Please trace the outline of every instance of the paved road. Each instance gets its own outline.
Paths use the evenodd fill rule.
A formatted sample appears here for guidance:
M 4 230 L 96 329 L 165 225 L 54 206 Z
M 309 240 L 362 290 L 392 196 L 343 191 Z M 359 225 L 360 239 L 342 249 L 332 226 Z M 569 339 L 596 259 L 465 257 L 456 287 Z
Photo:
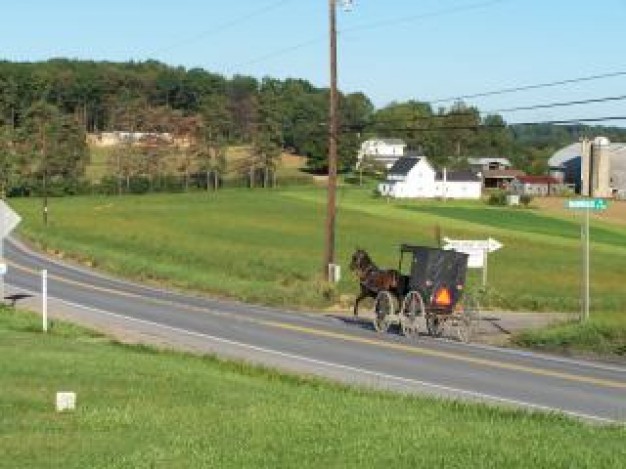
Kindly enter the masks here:
M 522 406 L 541 411 L 557 411 L 601 423 L 626 422 L 626 367 L 581 361 L 485 346 L 461 344 L 455 341 L 421 337 L 415 342 L 395 334 L 378 335 L 366 321 L 354 321 L 350 318 L 318 314 L 306 314 L 203 298 L 156 289 L 119 280 L 46 258 L 32 252 L 15 241 L 6 241 L 5 252 L 10 266 L 6 281 L 11 291 L 37 293 L 40 289 L 39 270 L 46 268 L 49 273 L 50 310 L 53 314 L 121 334 L 192 350 L 213 353 L 290 370 L 324 376 L 347 382 L 407 392 L 484 401 L 510 406 Z

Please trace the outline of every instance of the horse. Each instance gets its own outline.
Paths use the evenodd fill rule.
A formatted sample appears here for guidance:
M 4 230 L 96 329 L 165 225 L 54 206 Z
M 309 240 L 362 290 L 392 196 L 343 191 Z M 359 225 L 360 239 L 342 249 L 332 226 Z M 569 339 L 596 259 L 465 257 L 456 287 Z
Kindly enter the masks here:
M 356 298 L 353 311 L 354 316 L 358 316 L 358 305 L 360 301 L 368 297 L 375 298 L 380 291 L 388 290 L 399 302 L 401 295 L 400 289 L 401 279 L 401 275 L 399 271 L 394 269 L 379 269 L 364 249 L 357 248 L 352 256 L 350 266 L 350 270 L 354 272 L 358 278 L 361 290 L 359 296 Z

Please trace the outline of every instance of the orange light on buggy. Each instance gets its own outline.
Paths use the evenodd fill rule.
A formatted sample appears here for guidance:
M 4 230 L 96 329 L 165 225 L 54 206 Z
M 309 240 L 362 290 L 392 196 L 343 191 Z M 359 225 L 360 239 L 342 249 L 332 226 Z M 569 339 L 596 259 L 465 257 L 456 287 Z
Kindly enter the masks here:
M 434 302 L 435 306 L 449 306 L 452 304 L 452 300 L 450 292 L 447 288 L 443 287 L 438 289 L 435 295 Z

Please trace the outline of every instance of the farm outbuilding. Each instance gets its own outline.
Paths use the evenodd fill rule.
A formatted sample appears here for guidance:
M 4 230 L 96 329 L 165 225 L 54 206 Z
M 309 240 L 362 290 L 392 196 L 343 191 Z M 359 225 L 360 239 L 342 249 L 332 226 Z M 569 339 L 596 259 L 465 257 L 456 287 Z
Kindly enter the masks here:
M 577 142 L 560 149 L 549 160 L 550 171 L 552 175 L 575 188 L 577 193 L 583 193 L 583 171 L 589 167 L 584 165 L 582 156 L 584 153 L 583 142 Z M 604 188 L 608 195 L 626 199 L 626 143 L 613 143 L 599 139 L 594 140 L 594 142 L 603 143 L 602 147 L 603 157 L 607 159 L 605 167 L 608 174 L 608 187 Z M 600 167 L 597 163 L 594 168 L 590 168 L 592 173 Z
M 398 159 L 405 156 L 407 145 L 403 140 L 395 138 L 382 139 L 374 138 L 362 142 L 357 158 L 357 169 L 361 168 L 368 160 L 374 162 L 383 166 L 387 169 L 391 168 Z
M 543 196 L 558 195 L 563 190 L 564 186 L 555 178 L 551 176 L 520 176 L 513 180 L 510 186 L 510 190 L 515 194 L 520 195 Z

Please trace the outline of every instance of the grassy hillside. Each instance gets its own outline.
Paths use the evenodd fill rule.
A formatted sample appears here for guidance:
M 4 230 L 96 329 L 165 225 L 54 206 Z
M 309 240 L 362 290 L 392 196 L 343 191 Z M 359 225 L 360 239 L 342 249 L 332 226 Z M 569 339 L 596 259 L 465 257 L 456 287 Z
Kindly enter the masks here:
M 56 323 L 48 335 L 36 332 L 40 322 L 36 316 L 0 308 L 0 382 L 2 393 L 0 404 L 0 467 L 12 469 L 54 467 L 74 468 L 179 467 L 316 467 L 386 467 L 603 468 L 621 468 L 626 457 L 626 429 L 592 427 L 557 416 L 533 415 L 522 412 L 352 389 L 311 379 L 289 376 L 212 359 L 167 352 L 139 346 L 124 346 L 72 326 Z M 77 410 L 59 415 L 54 410 L 54 395 L 58 390 L 77 392 Z
M 502 242 L 505 248 L 490 256 L 488 302 L 493 306 L 515 309 L 578 311 L 581 257 L 579 214 L 556 217 L 537 210 L 489 207 L 479 202 L 391 202 L 373 198 L 368 190 L 344 187 L 338 192 L 337 257 L 343 268 L 343 279 L 334 291 L 320 281 L 326 203 L 324 190 L 315 188 L 274 190 L 224 190 L 214 194 L 193 194 L 52 199 L 50 205 L 50 224 L 45 230 L 41 224 L 40 201 L 33 199 L 17 199 L 10 201 L 24 218 L 21 229 L 22 234 L 47 248 L 76 255 L 79 259 L 110 271 L 133 277 L 260 303 L 308 307 L 320 307 L 334 303 L 343 295 L 345 308 L 359 287 L 348 271 L 349 258 L 356 246 L 366 248 L 380 266 L 397 266 L 398 245 L 403 242 L 433 245 L 435 226 L 440 226 L 444 235 L 457 239 L 483 239 L 491 236 Z M 626 314 L 626 290 L 622 287 L 626 272 L 626 226 L 594 218 L 592 228 L 592 310 Z M 480 272 L 472 270 L 469 276 L 469 287 L 480 287 Z

